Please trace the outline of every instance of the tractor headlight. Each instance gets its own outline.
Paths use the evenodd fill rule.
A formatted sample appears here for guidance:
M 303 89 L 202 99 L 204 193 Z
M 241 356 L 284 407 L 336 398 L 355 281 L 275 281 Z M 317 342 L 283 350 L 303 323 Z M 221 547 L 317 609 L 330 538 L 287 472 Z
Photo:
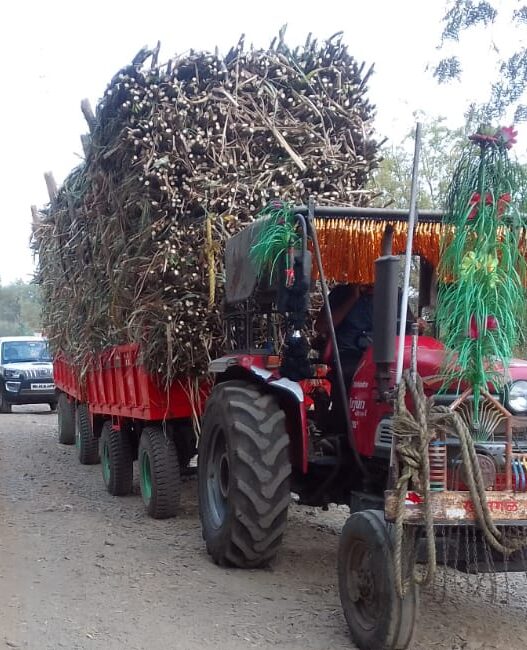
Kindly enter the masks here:
M 513 383 L 509 389 L 507 401 L 507 405 L 510 411 L 515 414 L 527 414 L 527 381 L 520 380 Z

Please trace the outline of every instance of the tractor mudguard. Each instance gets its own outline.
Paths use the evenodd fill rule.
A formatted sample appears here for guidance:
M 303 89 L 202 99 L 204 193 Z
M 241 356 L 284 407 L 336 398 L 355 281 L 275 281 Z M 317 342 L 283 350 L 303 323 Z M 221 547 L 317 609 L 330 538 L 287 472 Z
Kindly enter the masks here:
M 227 355 L 212 361 L 209 365 L 209 371 L 216 376 L 216 384 L 233 379 L 243 379 L 264 385 L 278 397 L 280 405 L 286 416 L 286 425 L 290 440 L 290 458 L 292 466 L 297 470 L 305 474 L 308 469 L 308 427 L 304 392 L 300 384 L 285 378 L 280 378 L 272 371 L 265 367 L 266 357 L 258 355 Z

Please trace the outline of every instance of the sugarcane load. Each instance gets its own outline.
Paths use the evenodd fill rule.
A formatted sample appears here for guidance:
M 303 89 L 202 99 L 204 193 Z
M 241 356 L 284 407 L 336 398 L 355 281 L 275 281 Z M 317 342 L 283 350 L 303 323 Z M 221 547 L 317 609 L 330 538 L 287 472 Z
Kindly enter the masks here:
M 135 341 L 149 370 L 167 384 L 175 377 L 202 375 L 223 341 L 219 308 L 222 298 L 223 268 L 222 253 L 225 239 L 240 230 L 274 197 L 304 203 L 310 194 L 327 203 L 364 204 L 369 195 L 364 186 L 378 160 L 378 144 L 371 133 L 374 108 L 366 98 L 366 85 L 371 71 L 355 62 L 338 34 L 321 44 L 309 37 L 303 47 L 288 49 L 282 31 L 269 49 L 244 48 L 243 39 L 225 55 L 196 51 L 158 65 L 158 51 L 140 51 L 131 65 L 115 74 L 89 121 L 91 133 L 85 139 L 86 159 L 68 176 L 34 228 L 34 244 L 38 257 L 38 280 L 42 288 L 45 329 L 54 351 L 62 351 L 78 364 L 111 345 Z

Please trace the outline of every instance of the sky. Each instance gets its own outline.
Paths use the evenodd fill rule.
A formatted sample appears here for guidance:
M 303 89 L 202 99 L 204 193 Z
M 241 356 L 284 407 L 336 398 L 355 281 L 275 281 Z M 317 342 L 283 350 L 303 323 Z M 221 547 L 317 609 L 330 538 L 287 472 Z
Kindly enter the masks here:
M 470 101 L 483 99 L 495 71 L 487 61 L 493 44 L 491 30 L 483 30 L 463 41 L 468 73 L 464 83 L 438 86 L 427 66 L 440 58 L 437 50 L 446 0 L 326 0 L 322 3 L 309 0 L 269 0 L 257 3 L 246 0 L 202 0 L 198 2 L 117 0 L 63 1 L 20 0 L 16 3 L 3 3 L 0 13 L 0 50 L 2 65 L 0 100 L 0 187 L 3 207 L 0 212 L 0 282 L 5 285 L 17 279 L 30 280 L 34 264 L 28 244 L 31 226 L 30 205 L 44 206 L 48 199 L 42 173 L 52 171 L 59 185 L 81 158 L 80 135 L 88 130 L 79 106 L 85 96 L 95 105 L 116 70 L 129 63 L 140 47 L 162 41 L 160 62 L 191 48 L 227 51 L 244 32 L 248 43 L 266 47 L 284 23 L 288 24 L 286 41 L 293 46 L 304 41 L 309 32 L 321 40 L 341 30 L 352 54 L 357 60 L 376 65 L 370 85 L 370 98 L 377 106 L 376 130 L 396 145 L 415 124 L 414 111 L 423 111 L 431 116 L 445 115 L 451 127 L 462 126 L 464 113 Z M 497 25 L 495 36 L 507 41 L 508 25 Z

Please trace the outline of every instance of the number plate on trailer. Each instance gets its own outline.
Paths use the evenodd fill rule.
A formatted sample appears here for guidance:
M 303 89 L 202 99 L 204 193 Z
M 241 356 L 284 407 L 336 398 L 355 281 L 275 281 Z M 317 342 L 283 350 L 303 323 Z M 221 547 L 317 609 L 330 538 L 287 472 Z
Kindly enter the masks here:
M 33 383 L 31 387 L 31 390 L 54 390 L 55 388 L 55 384 L 53 383 Z
M 474 523 L 476 519 L 476 512 L 469 492 L 446 491 L 431 493 L 431 508 L 434 522 L 438 524 L 459 523 Z M 487 504 L 495 522 L 512 523 L 522 521 L 527 521 L 527 493 L 500 491 L 486 491 Z M 405 505 L 405 522 L 412 524 L 422 524 L 424 520 L 424 504 L 415 498 L 416 493 L 409 493 Z M 388 490 L 385 494 L 385 519 L 392 522 L 396 519 L 398 498 L 394 492 Z

